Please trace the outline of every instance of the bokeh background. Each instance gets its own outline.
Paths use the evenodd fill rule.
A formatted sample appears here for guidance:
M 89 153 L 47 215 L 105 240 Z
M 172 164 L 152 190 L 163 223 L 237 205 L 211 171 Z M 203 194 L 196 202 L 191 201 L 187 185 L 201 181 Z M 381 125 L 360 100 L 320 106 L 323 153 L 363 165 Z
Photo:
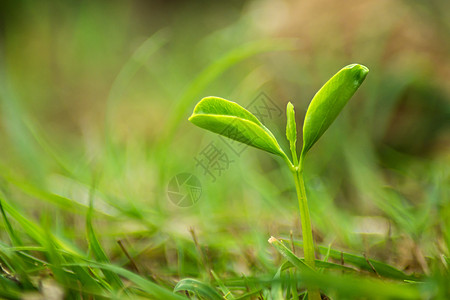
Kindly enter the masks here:
M 430 272 L 429 257 L 449 254 L 450 236 L 449 171 L 450 122 L 450 2 L 442 0 L 416 1 L 385 0 L 313 1 L 1 1 L 0 8 L 0 189 L 11 204 L 36 223 L 46 222 L 55 235 L 83 249 L 87 248 L 84 225 L 90 191 L 95 184 L 95 222 L 99 238 L 112 261 L 128 266 L 116 241 L 122 240 L 141 268 L 150 273 L 173 280 L 202 273 L 202 264 L 209 264 L 226 277 L 274 269 L 273 252 L 266 240 L 272 236 L 301 238 L 294 184 L 282 160 L 250 147 L 238 155 L 221 139 L 190 124 L 187 119 L 196 103 L 205 96 L 214 95 L 235 101 L 245 106 L 263 102 L 261 96 L 282 113 L 266 118 L 266 125 L 284 142 L 285 108 L 289 100 L 296 107 L 297 123 L 301 125 L 309 102 L 321 85 L 343 66 L 352 63 L 365 64 L 370 70 L 369 76 L 336 121 L 309 154 L 306 164 L 306 179 L 315 238 L 318 244 L 346 249 L 388 262 L 407 272 Z M 175 206 L 168 197 L 171 179 L 179 173 L 193 174 L 200 181 L 201 193 L 196 204 L 188 207 Z M 220 171 L 211 166 L 207 173 L 197 162 L 212 143 L 228 162 Z M 208 252 L 207 262 L 199 260 L 191 232 Z

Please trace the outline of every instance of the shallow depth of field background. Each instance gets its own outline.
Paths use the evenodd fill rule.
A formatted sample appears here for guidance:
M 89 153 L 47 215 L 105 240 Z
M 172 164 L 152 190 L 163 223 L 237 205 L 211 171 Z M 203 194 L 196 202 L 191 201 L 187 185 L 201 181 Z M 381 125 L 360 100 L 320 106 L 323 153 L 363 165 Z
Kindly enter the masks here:
M 174 284 L 180 278 L 205 276 L 204 263 L 224 278 L 272 271 L 277 269 L 276 255 L 266 240 L 271 236 L 301 238 L 298 211 L 293 181 L 282 160 L 250 147 L 237 156 L 220 137 L 195 127 L 186 120 L 201 97 L 213 95 L 233 100 L 247 107 L 264 93 L 281 113 L 266 118 L 265 124 L 284 142 L 285 108 L 289 100 L 296 106 L 297 124 L 302 124 L 307 105 L 321 85 L 343 66 L 352 63 L 364 64 L 371 70 L 364 83 L 335 122 L 308 155 L 305 172 L 312 220 L 316 242 L 381 260 L 408 272 L 432 272 L 430 260 L 449 254 L 450 232 L 449 174 L 450 118 L 450 3 L 446 1 L 321 1 L 5 1 L 0 5 L 0 187 L 2 198 L 27 218 L 83 252 L 87 249 L 85 221 L 90 192 L 95 206 L 94 225 L 101 243 L 112 262 L 132 269 L 116 241 L 121 240 L 139 266 L 140 274 L 152 274 Z M 202 191 L 197 203 L 189 207 L 175 206 L 166 193 L 171 179 L 181 173 L 192 173 L 199 179 Z M 222 153 L 222 170 L 211 166 L 208 173 L 197 162 L 212 142 Z M 191 228 L 207 254 L 206 262 L 199 259 L 192 239 Z M 35 243 L 12 218 L 11 223 L 26 245 Z M 4 229 L 0 234 L 2 244 L 10 244 Z

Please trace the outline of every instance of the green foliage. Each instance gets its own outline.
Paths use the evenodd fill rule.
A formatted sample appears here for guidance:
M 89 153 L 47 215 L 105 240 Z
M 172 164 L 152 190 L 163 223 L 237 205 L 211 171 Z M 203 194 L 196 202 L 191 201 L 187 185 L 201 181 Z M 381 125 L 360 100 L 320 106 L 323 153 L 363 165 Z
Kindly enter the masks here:
M 109 259 L 99 242 L 92 223 L 94 209 L 93 211 L 93 191 L 91 191 L 90 200 L 90 204 L 86 220 L 87 237 L 89 245 L 89 248 L 92 252 L 96 260 L 102 263 L 110 263 Z M 103 270 L 104 274 L 107 280 L 112 286 L 116 290 L 123 290 L 124 286 L 121 280 L 117 274 L 108 270 Z
M 212 274 L 220 289 L 223 295 L 223 298 L 229 300 L 234 300 L 235 298 L 229 289 L 223 282 L 217 274 L 212 270 L 211 269 L 211 274 Z
M 294 266 L 300 270 L 307 272 L 315 272 L 310 267 L 301 260 L 279 240 L 273 237 L 272 237 L 268 240 L 271 245 L 275 247 L 280 254 L 284 257 Z
M 291 102 L 288 102 L 286 112 L 287 116 L 286 135 L 287 138 L 290 143 L 290 145 L 295 145 L 297 140 L 297 131 L 295 118 L 295 114 L 294 107 Z
M 218 292 L 210 286 L 198 280 L 187 278 L 179 281 L 175 287 L 173 292 L 186 291 L 190 291 L 194 293 L 195 295 L 206 298 L 207 299 L 216 300 L 220 300 L 224 298 L 218 294 Z
M 378 280 L 369 280 L 348 275 L 337 276 L 333 274 L 322 274 L 315 272 L 299 258 L 279 240 L 273 237 L 268 240 L 277 250 L 291 264 L 300 272 L 300 277 L 303 282 L 303 284 L 323 287 L 325 282 L 332 281 L 334 286 L 339 285 L 338 290 L 345 291 L 344 294 L 356 296 L 367 295 L 376 292 L 378 288 L 383 288 L 385 290 L 377 292 L 378 296 L 389 298 L 394 296 L 400 299 L 411 299 L 415 298 L 416 290 L 417 287 L 413 285 L 387 284 L 385 282 Z M 329 269 L 337 269 L 337 267 L 332 264 L 322 264 L 321 266 Z M 310 296 L 313 296 L 312 292 Z
M 192 115 L 189 119 L 192 123 L 200 127 L 235 140 L 266 151 L 280 156 L 285 158 L 285 155 L 274 136 L 254 115 L 236 103 L 217 97 L 205 97 L 196 106 Z
M 295 165 L 297 165 L 298 161 L 296 148 L 297 136 L 297 130 L 295 118 L 295 114 L 294 107 L 291 102 L 288 102 L 286 110 L 287 119 L 286 126 L 286 136 L 289 142 L 293 163 Z
M 349 25 L 354 17 L 369 21 L 354 28 L 355 39 L 323 28 L 320 20 L 311 25 L 309 51 L 299 51 L 294 39 L 266 39 L 265 32 L 279 29 L 254 22 L 268 8 L 263 0 L 254 5 L 229 5 L 219 2 L 209 5 L 137 5 L 122 1 L 96 2 L 58 2 L 57 7 L 50 1 L 7 1 L 1 4 L 2 33 L 0 37 L 0 143 L 0 299 L 186 299 L 186 290 L 172 292 L 178 281 L 192 277 L 190 298 L 262 299 L 304 299 L 307 286 L 318 286 L 331 299 L 449 299 L 450 215 L 448 163 L 441 124 L 448 120 L 448 91 L 440 75 L 448 62 L 442 55 L 426 63 L 412 51 L 385 56 L 399 32 L 395 21 L 404 4 L 396 3 L 395 10 L 387 10 L 381 27 L 362 11 L 347 17 Z M 190 129 L 187 120 L 189 110 L 204 95 L 229 95 L 230 99 L 252 99 L 262 88 L 276 98 L 296 91 L 305 98 L 292 99 L 301 120 L 311 87 L 321 87 L 320 79 L 336 67 L 346 53 L 324 49 L 323 42 L 357 50 L 373 70 L 356 113 L 339 117 L 339 125 L 313 151 L 303 169 L 314 230 L 321 242 L 316 246 L 315 273 L 308 277 L 267 244 L 267 238 L 276 233 L 287 247 L 294 240 L 293 254 L 306 265 L 304 241 L 296 241 L 298 221 L 288 170 L 244 152 L 241 158 L 229 155 L 234 161 L 214 184 L 195 167 L 192 157 L 199 152 L 199 132 Z M 180 171 L 196 172 L 202 184 L 202 199 L 190 208 L 178 209 L 165 199 L 169 179 Z M 426 32 L 432 32 L 436 21 L 446 21 L 445 14 L 428 14 L 434 18 L 421 18 L 423 9 L 438 8 L 449 1 L 437 0 L 434 5 L 404 6 L 416 15 Z M 291 143 L 293 131 L 285 131 L 290 143 L 282 143 L 283 133 L 269 128 L 292 161 L 291 171 L 295 171 L 302 144 Z M 88 201 L 93 172 L 103 174 L 96 188 L 95 209 Z M 210 298 L 194 291 L 194 283 L 209 287 Z M 195 225 L 199 245 L 194 244 L 187 231 Z M 359 232 L 368 219 L 377 232 Z M 49 292 L 48 283 L 64 292 L 63 298 Z M 284 239 L 289 229 L 295 229 L 292 239 Z M 293 108 L 288 104 L 287 117 L 293 119 Z M 434 53 L 432 40 L 424 52 Z M 310 6 L 302 13 L 313 15 Z M 333 247 L 320 245 L 333 240 Z M 427 152 L 409 151 L 426 147 Z M 148 18 L 156 10 L 160 17 Z M 281 55 L 272 51 L 292 51 Z M 117 276 L 124 286 L 118 288 Z
M 92 268 L 110 272 L 121 276 L 127 279 L 134 284 L 141 290 L 148 294 L 150 298 L 160 299 L 177 300 L 186 300 L 187 298 L 180 295 L 175 294 L 166 288 L 159 284 L 152 282 L 152 281 L 126 269 L 112 264 L 102 263 L 87 260 L 87 263 L 79 263 L 79 266 Z M 66 266 L 73 266 L 73 264 L 66 264 Z M 135 299 L 133 296 L 131 299 Z
M 288 249 L 275 239 L 271 238 L 271 242 L 295 267 L 307 266 L 315 270 L 315 249 L 303 176 L 303 157 L 328 128 L 363 81 L 368 73 L 368 69 L 361 65 L 353 64 L 343 68 L 326 83 L 317 93 L 311 102 L 307 112 L 303 129 L 303 146 L 299 164 L 296 151 L 297 129 L 296 131 L 295 113 L 293 105 L 289 102 L 286 113 L 287 117 L 286 136 L 289 142 L 292 155 L 292 163 L 280 147 L 273 134 L 251 113 L 236 103 L 218 97 L 206 97 L 197 104 L 192 115 L 189 119 L 192 123 L 202 128 L 280 156 L 285 159 L 293 174 L 297 192 L 304 242 L 305 263 L 296 258 Z M 309 298 L 316 300 L 320 299 L 320 294 L 316 288 L 312 288 L 309 292 Z
M 318 246 L 318 252 L 321 254 L 328 254 L 332 258 L 338 261 L 341 260 L 345 263 L 356 267 L 361 270 L 372 272 L 372 274 L 375 270 L 377 274 L 383 277 L 398 280 L 417 280 L 421 277 L 407 275 L 403 272 L 392 266 L 382 262 L 372 259 L 367 258 L 363 256 L 350 253 L 344 251 L 340 251 L 322 246 Z M 303 241 L 294 241 L 294 244 L 298 246 L 303 247 Z
M 285 258 L 306 277 L 315 277 L 316 273 L 310 266 L 300 259 L 280 241 L 273 237 L 272 237 L 267 241 L 274 246 L 281 255 Z M 312 285 L 308 285 L 308 291 L 309 297 L 307 298 L 314 299 L 321 299 L 319 289 L 318 291 L 317 286 Z
M 357 64 L 352 64 L 343 68 L 337 73 L 316 93 L 309 106 L 307 111 L 303 128 L 303 146 L 301 156 L 303 157 L 324 133 L 336 118 L 348 101 L 353 95 L 362 83 L 367 75 L 369 71 L 367 67 Z
M 251 113 L 236 103 L 217 97 L 205 97 L 197 104 L 192 115 L 188 120 L 200 127 L 216 133 L 285 158 L 286 155 L 279 145 L 273 134 Z M 303 145 L 301 155 L 302 159 L 310 149 L 324 133 L 336 118 L 345 105 L 362 83 L 367 75 L 368 68 L 358 64 L 352 64 L 343 68 L 330 79 L 316 94 L 311 102 L 307 111 L 303 128 Z M 297 165 L 296 147 L 297 133 L 294 106 L 289 101 L 286 111 L 287 117 L 286 136 L 290 144 L 294 165 Z

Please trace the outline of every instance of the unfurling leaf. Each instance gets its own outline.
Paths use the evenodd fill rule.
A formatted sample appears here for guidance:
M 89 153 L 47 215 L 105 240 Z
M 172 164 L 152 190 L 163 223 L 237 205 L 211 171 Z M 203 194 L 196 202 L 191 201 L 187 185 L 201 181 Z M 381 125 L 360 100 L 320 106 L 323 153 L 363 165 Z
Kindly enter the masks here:
M 290 101 L 287 105 L 287 109 L 286 113 L 287 115 L 286 136 L 291 145 L 295 145 L 295 144 L 297 140 L 297 131 L 296 127 L 295 114 L 294 107 Z
M 200 127 L 235 140 L 283 157 L 287 157 L 273 135 L 253 114 L 234 102 L 216 97 L 205 97 L 196 106 L 192 115 L 189 119 L 192 123 Z
M 353 95 L 362 83 L 369 71 L 367 67 L 357 64 L 352 64 L 343 68 L 329 80 L 325 84 L 315 95 L 310 104 L 307 111 L 303 128 L 303 147 L 301 156 L 304 156 L 323 134 L 335 119 L 348 101 Z

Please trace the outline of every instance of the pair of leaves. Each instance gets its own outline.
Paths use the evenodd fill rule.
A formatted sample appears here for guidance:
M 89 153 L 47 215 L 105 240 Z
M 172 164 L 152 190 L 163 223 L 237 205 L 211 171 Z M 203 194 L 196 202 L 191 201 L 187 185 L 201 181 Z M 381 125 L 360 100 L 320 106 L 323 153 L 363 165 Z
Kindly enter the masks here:
M 217 97 L 206 97 L 197 104 L 192 115 L 189 119 L 192 123 L 200 127 L 235 140 L 266 151 L 280 156 L 288 160 L 286 155 L 279 145 L 273 134 L 250 112 L 236 103 Z M 318 91 L 312 100 L 307 111 L 303 129 L 303 147 L 300 155 L 304 156 L 323 134 L 335 119 L 348 101 L 363 82 L 368 72 L 368 68 L 358 64 L 353 64 L 345 67 L 338 72 Z M 297 138 L 294 107 L 289 102 L 287 109 L 287 123 L 286 134 L 291 146 L 292 154 L 296 165 L 295 145 Z

